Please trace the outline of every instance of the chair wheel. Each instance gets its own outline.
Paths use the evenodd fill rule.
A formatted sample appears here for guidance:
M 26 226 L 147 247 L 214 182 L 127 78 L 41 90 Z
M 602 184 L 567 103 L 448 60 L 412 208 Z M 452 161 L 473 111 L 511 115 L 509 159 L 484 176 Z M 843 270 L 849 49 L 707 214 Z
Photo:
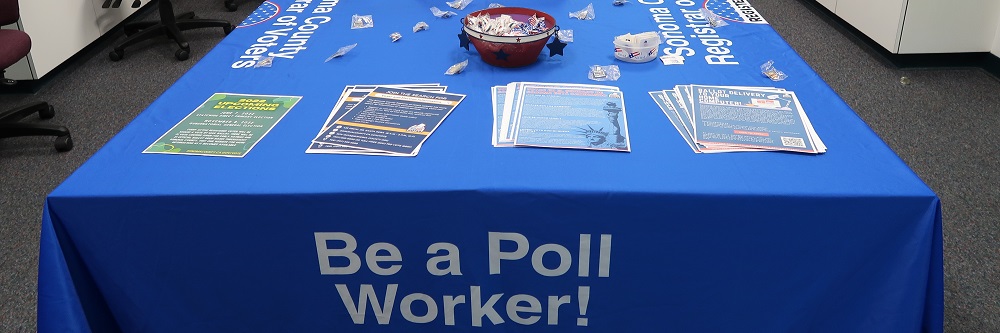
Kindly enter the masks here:
M 60 136 L 55 139 L 55 149 L 60 152 L 65 152 L 70 151 L 73 147 L 73 142 L 71 136 Z
M 224 31 L 224 34 L 228 36 L 235 28 L 235 26 L 231 25 L 223 27 Z
M 236 11 L 238 7 L 235 3 L 231 2 L 227 2 L 225 3 L 225 7 L 228 11 L 232 12 Z
M 52 105 L 48 105 L 43 109 L 38 111 L 40 119 L 50 119 L 54 117 L 55 115 L 55 111 L 53 106 Z
M 124 29 L 123 30 L 126 37 L 128 37 L 142 30 L 142 29 L 137 27 L 126 25 Z
M 182 61 L 186 60 L 190 57 L 190 52 L 184 49 L 180 49 L 175 52 L 175 56 L 177 60 Z
M 118 61 L 122 59 L 124 55 L 124 51 L 122 50 L 114 50 L 108 54 L 111 61 Z

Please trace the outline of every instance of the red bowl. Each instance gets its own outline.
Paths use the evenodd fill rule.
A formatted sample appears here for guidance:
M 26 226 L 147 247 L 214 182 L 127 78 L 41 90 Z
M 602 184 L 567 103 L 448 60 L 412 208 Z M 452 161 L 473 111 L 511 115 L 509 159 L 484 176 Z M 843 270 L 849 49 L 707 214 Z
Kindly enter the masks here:
M 500 67 L 520 67 L 534 63 L 551 36 L 556 32 L 556 23 L 554 18 L 548 14 L 534 9 L 515 7 L 501 7 L 481 10 L 468 14 L 462 24 L 464 30 L 467 34 L 471 43 L 476 49 L 485 63 Z M 498 36 L 486 34 L 474 30 L 464 24 L 468 18 L 483 15 L 488 15 L 492 18 L 499 17 L 504 14 L 509 15 L 515 20 L 526 23 L 532 15 L 545 19 L 548 28 L 541 33 L 525 36 Z

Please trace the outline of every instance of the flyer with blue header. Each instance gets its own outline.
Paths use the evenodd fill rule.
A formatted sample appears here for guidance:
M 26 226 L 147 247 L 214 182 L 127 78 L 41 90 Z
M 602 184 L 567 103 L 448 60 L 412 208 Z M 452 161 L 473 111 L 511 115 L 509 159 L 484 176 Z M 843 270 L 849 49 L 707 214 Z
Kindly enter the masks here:
M 526 82 L 513 82 L 504 87 L 493 87 L 495 116 L 493 143 L 497 147 L 525 146 L 630 152 L 630 143 L 623 94 L 617 87 L 600 85 Z
M 616 89 L 561 86 L 550 87 L 522 85 L 520 90 L 521 101 L 519 109 L 518 124 L 513 143 L 518 146 L 524 146 L 621 151 L 626 152 L 630 151 L 623 93 Z
M 793 151 L 811 153 L 819 153 L 814 143 L 793 92 L 691 85 L 692 103 L 692 121 L 696 141 L 703 144 L 713 144 L 752 148 Z
M 810 153 L 825 153 L 827 148 L 816 132 L 794 92 L 772 87 L 677 85 L 671 90 L 651 91 L 650 95 L 665 114 L 688 145 L 697 153 L 710 153 L 752 151 L 788 151 Z

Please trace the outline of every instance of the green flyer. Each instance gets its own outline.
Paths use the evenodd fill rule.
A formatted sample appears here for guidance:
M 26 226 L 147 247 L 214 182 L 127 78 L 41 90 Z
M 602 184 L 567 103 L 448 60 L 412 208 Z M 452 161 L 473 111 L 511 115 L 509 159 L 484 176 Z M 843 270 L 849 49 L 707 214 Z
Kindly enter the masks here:
M 215 93 L 200 106 L 163 135 L 142 152 L 147 153 L 235 157 L 244 157 L 284 116 L 302 97 L 298 96 L 251 95 L 227 93 Z

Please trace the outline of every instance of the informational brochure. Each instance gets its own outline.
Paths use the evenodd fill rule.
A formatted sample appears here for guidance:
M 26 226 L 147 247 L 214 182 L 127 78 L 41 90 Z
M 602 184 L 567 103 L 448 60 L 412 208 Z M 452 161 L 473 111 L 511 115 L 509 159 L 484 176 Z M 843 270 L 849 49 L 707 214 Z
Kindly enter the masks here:
M 387 87 L 377 87 L 354 106 L 348 110 L 314 139 L 315 143 L 332 144 L 350 148 L 357 148 L 383 153 L 390 153 L 402 156 L 415 156 L 423 142 L 431 135 L 463 99 L 465 95 L 446 93 L 428 92 L 410 89 Z
M 557 86 L 542 86 L 527 84 L 520 86 L 520 103 L 517 109 L 518 118 L 514 141 L 515 145 L 522 146 L 623 151 L 630 151 L 629 139 L 623 94 L 618 89 L 602 89 L 585 87 Z
M 668 108 L 664 112 L 672 111 L 675 115 L 678 122 L 681 127 L 681 134 L 686 137 L 693 140 L 694 134 L 693 126 L 691 122 L 690 113 L 681 98 L 681 94 L 675 91 L 661 91 L 662 97 Z
M 503 121 L 503 115 L 504 103 L 506 96 L 506 86 L 495 86 L 491 88 L 492 93 L 494 124 L 492 134 L 492 144 L 496 147 L 513 147 L 513 140 L 505 141 L 501 143 L 500 135 L 501 131 L 501 125 Z
M 686 130 L 679 112 L 677 112 L 677 108 L 670 102 L 668 100 L 666 95 L 670 93 L 663 91 L 654 91 L 649 93 L 650 95 L 663 112 L 668 118 L 671 123 L 692 150 L 697 153 L 700 152 L 695 143 L 691 135 Z
M 215 93 L 188 115 L 143 151 L 143 153 L 235 157 L 244 157 L 297 103 L 303 97 L 297 96 L 256 95 L 228 93 Z
M 500 119 L 498 138 L 498 145 L 513 146 L 515 133 L 514 129 L 516 125 L 516 117 L 513 113 L 515 108 L 514 102 L 519 100 L 519 89 L 523 82 L 512 82 L 506 86 L 504 97 L 501 103 L 503 108 L 499 119 Z
M 375 89 L 379 85 L 354 85 L 345 87 L 335 106 L 317 135 L 317 137 L 333 124 L 338 118 L 352 108 L 366 96 Z M 396 155 L 393 153 L 376 151 L 367 149 L 350 147 L 326 143 L 316 142 L 311 142 L 305 153 L 342 154 L 390 155 Z M 435 83 L 427 84 L 385 85 L 383 87 L 390 87 L 435 92 L 445 92 L 448 88 Z
M 525 146 L 616 151 L 629 152 L 630 148 L 623 94 L 617 87 L 600 85 L 556 83 L 524 82 L 513 82 L 505 86 L 493 87 L 494 116 L 493 141 L 495 147 Z
M 794 100 L 795 96 L 793 92 L 780 92 L 751 89 L 722 88 L 692 85 L 693 105 L 692 114 L 696 140 L 700 143 L 738 146 L 742 147 L 815 153 L 819 152 L 816 148 L 803 120 L 803 114 Z
M 649 94 L 665 114 L 688 145 L 697 153 L 711 153 L 753 151 L 789 151 L 809 153 L 824 153 L 827 148 L 817 134 L 794 92 L 772 87 L 709 86 L 701 85 L 679 85 L 670 90 L 654 91 Z
M 688 116 L 690 114 L 686 109 L 685 104 L 681 102 L 682 99 L 680 93 L 672 90 L 663 90 L 665 91 L 649 92 L 685 141 L 696 153 L 717 153 L 754 150 L 747 148 L 731 147 L 723 145 L 714 146 L 716 145 L 709 146 L 695 141 L 693 135 L 693 126 Z

